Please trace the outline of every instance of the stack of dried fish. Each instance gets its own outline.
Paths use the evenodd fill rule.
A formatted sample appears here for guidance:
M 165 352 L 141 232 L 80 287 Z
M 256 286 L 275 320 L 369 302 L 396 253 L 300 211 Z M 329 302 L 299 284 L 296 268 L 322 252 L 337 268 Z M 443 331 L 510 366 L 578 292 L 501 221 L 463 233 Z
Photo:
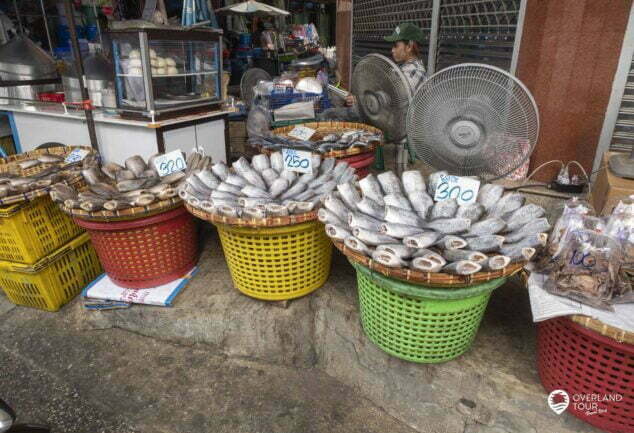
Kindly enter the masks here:
M 65 163 L 64 157 L 51 154 L 43 154 L 34 159 L 30 159 L 14 163 L 12 170 L 0 174 L 0 198 L 14 195 L 27 193 L 36 190 L 49 187 L 61 181 L 70 180 L 79 174 L 78 168 L 69 168 L 69 164 Z M 28 176 L 22 176 L 21 173 L 26 170 L 43 165 L 44 164 L 49 166 L 35 174 Z
M 263 154 L 255 155 L 250 163 L 243 157 L 232 164 L 232 170 L 222 162 L 215 163 L 210 169 L 194 170 L 179 189 L 179 196 L 192 206 L 210 213 L 230 217 L 258 218 L 277 217 L 310 212 L 319 204 L 322 197 L 335 189 L 338 184 L 356 180 L 355 170 L 345 162 L 338 162 L 333 158 L 321 159 L 320 155 L 313 155 L 312 161 L 313 173 L 300 174 L 285 170 L 281 152 L 275 152 L 269 157 Z
M 62 203 L 68 209 L 82 209 L 89 212 L 103 210 L 114 211 L 126 209 L 132 207 L 147 206 L 157 201 L 164 200 L 177 196 L 176 187 L 186 176 L 186 172 L 179 171 L 161 178 L 154 167 L 153 160 L 160 155 L 151 156 L 147 164 L 141 156 L 135 155 L 125 160 L 124 166 L 114 163 L 109 163 L 102 165 L 85 163 L 81 173 L 88 186 L 86 190 L 79 192 L 64 185 L 55 185 L 51 191 L 51 198 L 58 203 Z M 210 157 L 203 157 L 197 153 L 192 153 L 187 162 L 188 170 L 196 170 L 211 166 L 212 162 Z
M 419 171 L 405 171 L 400 180 L 391 170 L 376 176 L 370 175 L 358 182 L 361 195 L 353 183 L 340 183 L 336 191 L 325 197 L 324 208 L 319 210 L 318 218 L 326 225 L 326 233 L 335 240 L 342 241 L 349 249 L 365 255 L 388 267 L 408 267 L 425 272 L 442 272 L 463 275 L 468 275 L 484 270 L 501 270 L 513 262 L 530 260 L 538 248 L 544 247 L 550 226 L 544 215 L 544 209 L 534 204 L 525 204 L 524 196 L 517 193 L 504 193 L 503 186 L 492 184 L 482 185 L 476 202 L 460 206 L 455 199 L 436 202 L 432 199 L 438 180 L 444 172 L 437 172 L 431 175 L 427 184 Z
M 250 143 L 259 145 L 263 148 L 271 150 L 278 150 L 282 148 L 290 148 L 300 150 L 305 150 L 318 153 L 327 153 L 334 150 L 344 150 L 355 147 L 362 148 L 368 148 L 372 143 L 381 142 L 382 136 L 367 131 L 355 129 L 353 130 L 347 130 L 336 133 L 332 133 L 325 135 L 322 139 L 314 141 L 302 140 L 298 140 L 278 135 L 272 135 L 265 137 L 258 137 Z

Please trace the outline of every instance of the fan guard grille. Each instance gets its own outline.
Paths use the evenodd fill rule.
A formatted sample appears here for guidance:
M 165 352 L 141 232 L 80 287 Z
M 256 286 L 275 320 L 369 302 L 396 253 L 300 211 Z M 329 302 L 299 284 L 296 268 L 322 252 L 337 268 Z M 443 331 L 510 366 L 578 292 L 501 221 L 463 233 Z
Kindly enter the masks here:
M 406 137 L 406 122 L 407 112 L 411 99 L 411 90 L 407 81 L 399 67 L 387 57 L 377 54 L 371 54 L 362 58 L 354 69 L 352 80 L 352 92 L 357 98 L 360 113 L 365 122 L 381 129 L 389 140 L 397 142 Z
M 532 95 L 522 83 L 502 69 L 482 64 L 461 64 L 440 71 L 429 78 L 420 88 L 414 97 L 407 114 L 407 131 L 410 144 L 419 158 L 437 169 L 464 176 L 476 176 L 489 181 L 505 176 L 521 166 L 530 156 L 536 144 L 539 130 L 539 119 L 538 110 Z
M 243 75 L 240 82 L 240 86 L 241 98 L 245 103 L 247 107 L 251 107 L 252 104 L 255 97 L 255 93 L 254 88 L 260 81 L 271 81 L 271 77 L 269 73 L 262 69 L 258 68 L 251 68 L 246 71 Z

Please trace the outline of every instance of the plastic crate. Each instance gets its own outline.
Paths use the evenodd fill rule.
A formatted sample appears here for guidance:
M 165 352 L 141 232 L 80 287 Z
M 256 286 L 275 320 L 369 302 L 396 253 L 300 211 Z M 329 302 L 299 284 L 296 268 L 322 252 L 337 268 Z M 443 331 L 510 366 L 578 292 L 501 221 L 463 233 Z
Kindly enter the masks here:
M 40 309 L 48 311 L 56 311 L 76 296 L 81 290 L 101 273 L 102 269 L 96 253 L 91 244 L 88 234 L 82 234 L 54 252 L 32 265 L 18 264 L 0 260 L 0 285 L 11 302 L 16 304 Z
M 217 225 L 223 249 L 234 284 L 239 291 L 253 298 L 270 301 L 291 299 L 307 295 L 322 286 L 329 276 L 332 254 L 332 245 L 319 221 L 312 221 L 295 225 L 271 228 L 243 228 L 221 224 Z
M 196 223 L 192 215 L 188 213 L 184 207 L 181 207 L 156 215 L 130 221 L 98 222 L 76 219 L 77 223 L 89 232 L 94 246 L 106 272 L 113 282 L 122 287 L 136 289 L 155 287 L 181 278 L 195 266 L 198 259 L 198 240 Z
M 84 231 L 78 226 L 51 200 L 49 196 L 45 196 L 30 202 L 25 202 L 0 208 L 0 260 L 29 264 L 33 264 Z
M 363 328 L 370 340 L 387 353 L 405 360 L 421 363 L 438 363 L 451 360 L 464 353 L 471 345 L 475 337 L 492 291 L 504 283 L 506 279 L 502 278 L 465 288 L 447 289 L 429 288 L 397 281 L 371 271 L 363 266 L 353 263 L 357 273 L 361 320 Z
M 46 102 L 61 103 L 65 101 L 65 94 L 62 92 L 43 92 L 38 94 L 39 101 Z
M 634 433 L 634 345 L 618 342 L 572 321 L 566 317 L 561 317 L 538 323 L 537 352 L 538 371 L 542 383 L 548 394 L 554 390 L 562 390 L 568 393 L 570 401 L 567 411 L 588 423 L 611 433 Z M 580 402 L 576 396 L 598 395 L 599 397 L 617 395 L 623 396 L 619 401 L 598 401 L 596 409 L 586 403 Z

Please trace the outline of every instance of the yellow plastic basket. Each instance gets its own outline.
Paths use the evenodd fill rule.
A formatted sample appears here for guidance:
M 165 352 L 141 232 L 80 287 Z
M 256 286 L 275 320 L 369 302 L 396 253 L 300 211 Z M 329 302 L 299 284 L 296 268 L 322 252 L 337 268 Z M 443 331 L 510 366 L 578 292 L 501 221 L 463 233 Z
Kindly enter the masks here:
M 62 306 L 71 300 L 89 283 L 102 273 L 102 268 L 95 251 L 91 245 L 89 235 L 84 233 L 33 265 L 18 264 L 4 261 L 0 261 L 0 285 L 11 302 L 20 305 L 51 311 L 57 311 Z
M 294 225 L 271 228 L 248 228 L 219 224 L 217 226 L 224 252 L 233 281 L 237 289 L 250 297 L 271 301 L 293 299 L 309 294 L 323 285 L 329 276 L 332 254 L 332 245 L 323 230 L 323 226 L 318 220 Z
M 71 218 L 64 213 L 60 209 L 47 195 L 30 202 L 23 202 L 18 204 L 0 207 L 0 260 L 29 264 L 33 264 L 80 234 L 84 231 L 73 222 Z

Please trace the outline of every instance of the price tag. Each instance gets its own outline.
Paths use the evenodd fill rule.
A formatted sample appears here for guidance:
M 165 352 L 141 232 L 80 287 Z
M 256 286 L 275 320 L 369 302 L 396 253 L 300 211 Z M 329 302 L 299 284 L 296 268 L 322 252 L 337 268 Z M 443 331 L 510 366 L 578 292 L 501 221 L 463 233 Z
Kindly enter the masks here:
M 81 161 L 89 154 L 89 151 L 84 149 L 74 149 L 72 152 L 67 155 L 65 159 L 65 163 L 70 164 L 68 163 L 73 163 Z
M 316 130 L 306 127 L 302 126 L 296 126 L 288 135 L 293 138 L 294 138 L 305 141 L 309 140 L 314 134 Z
M 470 178 L 448 175 L 442 175 L 438 181 L 434 198 L 435 201 L 441 201 L 449 199 L 457 199 L 458 203 L 461 205 L 473 203 L 476 201 L 481 181 Z
M 287 171 L 292 171 L 302 173 L 313 173 L 312 162 L 312 156 L 311 152 L 292 149 L 282 148 L 282 154 L 284 161 L 284 169 Z
M 181 151 L 180 150 L 177 150 L 161 155 L 155 158 L 153 162 L 156 169 L 160 177 L 163 177 L 171 174 L 175 172 L 181 171 L 186 169 L 186 162 Z

